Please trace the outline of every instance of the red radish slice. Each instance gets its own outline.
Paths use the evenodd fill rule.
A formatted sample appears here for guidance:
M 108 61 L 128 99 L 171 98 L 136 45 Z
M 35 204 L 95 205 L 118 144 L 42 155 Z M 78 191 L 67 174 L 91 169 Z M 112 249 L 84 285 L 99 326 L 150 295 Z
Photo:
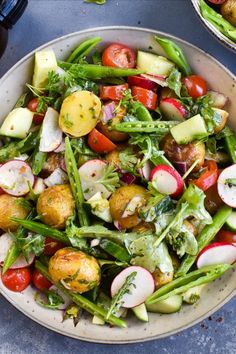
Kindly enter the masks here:
M 56 185 L 64 184 L 68 182 L 68 177 L 66 173 L 60 168 L 56 168 L 52 173 L 50 176 L 45 179 L 44 180 L 45 185 L 48 187 L 50 187 Z
M 64 310 L 71 304 L 71 300 L 59 289 L 54 285 L 52 285 L 49 289 L 50 291 L 54 291 L 55 292 L 63 298 L 64 302 L 63 304 L 59 305 L 58 309 L 60 310 Z
M 157 83 L 154 82 L 147 78 L 140 76 L 129 76 L 128 78 L 128 82 L 129 86 L 137 86 L 150 90 L 154 91 L 157 87 Z
M 144 303 L 148 296 L 149 296 L 153 293 L 155 289 L 155 285 L 154 280 L 151 273 L 143 267 L 137 266 L 131 266 L 126 268 L 117 275 L 114 279 L 111 286 L 111 296 L 115 296 L 125 282 L 127 278 L 131 273 L 135 272 L 137 273 L 132 283 L 135 286 L 131 286 L 130 292 L 123 295 L 122 302 L 123 302 L 122 306 L 126 308 L 132 308 L 141 304 Z
M 122 227 L 119 221 L 117 220 L 114 221 L 114 226 L 115 226 L 117 230 L 121 231 L 122 229 Z
M 230 243 L 224 242 L 215 242 L 205 247 L 200 253 L 197 260 L 197 267 L 199 268 L 210 265 L 221 264 L 233 264 L 236 260 L 236 246 Z
M 101 160 L 95 159 L 94 160 L 90 160 L 84 163 L 79 169 L 79 173 L 81 181 L 82 189 L 83 189 L 84 197 L 87 200 L 94 196 L 97 192 L 101 192 L 102 196 L 107 199 L 111 194 L 111 192 L 107 190 L 105 186 L 104 185 L 99 183 L 98 181 L 103 177 L 107 163 Z
M 180 175 L 175 169 L 170 166 L 164 165 L 159 165 L 155 167 L 151 171 L 150 175 L 150 179 L 155 188 L 160 192 L 160 193 L 169 195 L 174 198 L 178 197 L 179 196 L 183 193 L 184 185 L 183 181 Z
M 37 177 L 35 181 L 34 187 L 33 188 L 33 192 L 37 195 L 41 194 L 46 188 L 46 186 L 43 179 L 39 177 Z
M 209 95 L 213 103 L 212 104 L 213 107 L 221 109 L 225 106 L 228 100 L 228 96 L 227 98 L 224 94 L 214 91 L 211 91 L 211 90 L 206 93 Z
M 141 76 L 161 86 L 162 87 L 168 87 L 168 82 L 167 84 L 166 77 L 164 76 L 148 74 L 141 74 Z
M 35 259 L 35 255 L 32 253 L 31 253 L 28 258 L 27 260 L 23 255 L 19 256 L 15 262 L 14 262 L 10 268 L 11 269 L 18 269 L 27 267 L 33 264 L 33 263 Z
M 34 184 L 34 176 L 31 169 L 29 165 L 23 161 L 17 160 L 12 160 L 7 162 L 0 167 L 0 187 L 7 193 L 14 196 L 22 196 L 28 193 Z
M 174 98 L 164 98 L 160 103 L 159 107 L 166 119 L 171 120 L 184 121 L 188 113 L 186 109 L 183 104 L 176 99 Z
M 234 178 L 236 182 L 236 164 L 234 164 L 224 169 L 221 173 L 218 179 L 217 183 L 218 193 L 220 197 L 223 201 L 226 204 L 232 207 L 232 208 L 236 208 L 236 185 L 228 183 L 233 180 Z
M 150 174 L 153 167 L 153 165 L 150 161 L 146 161 L 143 167 L 139 169 L 139 174 L 140 172 L 141 177 L 147 180 L 151 179 L 150 178 Z
M 0 264 L 4 264 L 3 263 L 7 255 L 8 251 L 11 246 L 13 241 L 12 237 L 9 233 L 5 233 L 0 236 Z
M 62 131 L 60 128 L 58 123 L 59 119 L 59 115 L 57 111 L 50 107 L 49 107 L 45 115 L 42 125 L 42 130 L 40 140 L 39 150 L 43 152 L 49 152 L 53 151 L 59 147 L 62 142 Z
M 65 141 L 63 140 L 59 146 L 54 150 L 55 153 L 64 152 L 65 150 Z

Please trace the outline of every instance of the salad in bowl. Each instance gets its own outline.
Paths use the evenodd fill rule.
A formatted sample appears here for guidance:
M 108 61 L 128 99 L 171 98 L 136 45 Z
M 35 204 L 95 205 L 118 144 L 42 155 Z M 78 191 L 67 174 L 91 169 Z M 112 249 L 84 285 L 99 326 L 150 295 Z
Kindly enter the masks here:
M 11 292 L 21 293 L 29 288 L 33 289 L 35 305 L 45 308 L 53 315 L 53 311 L 60 310 L 62 319 L 72 319 L 76 324 L 82 311 L 90 313 L 92 324 L 127 327 L 127 319 L 131 312 L 139 322 L 149 322 L 149 313 L 169 314 L 180 311 L 182 307 L 201 301 L 202 288 L 231 269 L 236 259 L 236 211 L 236 137 L 227 123 L 229 115 L 227 111 L 228 98 L 224 93 L 211 90 L 205 78 L 192 71 L 181 48 L 170 39 L 155 36 L 155 40 L 163 49 L 166 55 L 131 48 L 124 43 L 109 43 L 101 52 L 96 49 L 102 38 L 92 37 L 80 43 L 64 61 L 58 60 L 52 48 L 36 51 L 32 81 L 26 84 L 25 91 L 5 118 L 0 128 L 1 141 L 0 156 L 0 228 L 2 232 L 0 239 L 1 283 Z

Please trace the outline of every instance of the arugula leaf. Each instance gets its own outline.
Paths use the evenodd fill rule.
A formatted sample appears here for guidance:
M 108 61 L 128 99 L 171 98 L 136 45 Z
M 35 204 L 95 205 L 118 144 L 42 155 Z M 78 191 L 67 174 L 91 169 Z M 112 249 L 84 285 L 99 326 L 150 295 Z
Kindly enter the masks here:
M 42 299 L 42 294 L 41 294 L 37 292 L 35 295 L 35 300 L 40 306 L 51 309 L 59 309 L 60 305 L 64 304 L 64 300 L 56 291 L 52 290 L 47 290 L 46 294 L 47 298 L 44 302 Z
M 169 88 L 173 90 L 178 97 L 181 97 L 182 82 L 181 81 L 181 74 L 178 69 L 174 68 L 169 75 L 167 79 L 167 83 Z
M 24 255 L 27 260 L 31 252 L 37 256 L 41 255 L 44 249 L 44 239 L 45 239 L 42 235 L 38 234 L 27 233 L 29 234 L 25 237 L 17 237 L 16 240 L 17 247 L 21 250 L 22 254 Z

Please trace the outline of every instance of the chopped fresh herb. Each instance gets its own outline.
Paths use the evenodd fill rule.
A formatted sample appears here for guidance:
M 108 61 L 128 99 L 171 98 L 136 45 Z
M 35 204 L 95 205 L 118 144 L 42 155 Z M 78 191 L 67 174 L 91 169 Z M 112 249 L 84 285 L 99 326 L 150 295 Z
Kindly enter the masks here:
M 108 191 L 112 192 L 116 191 L 114 190 L 120 186 L 119 174 L 116 171 L 116 167 L 112 165 L 106 165 L 106 166 L 104 169 L 104 173 L 102 177 L 94 183 L 102 184 Z
M 236 185 L 236 178 L 229 178 L 225 180 L 225 184 L 227 184 L 231 189 L 231 187 L 235 187 Z
M 43 295 L 45 295 L 38 292 L 35 295 L 35 300 L 40 306 L 51 309 L 59 309 L 60 305 L 62 305 L 64 304 L 64 300 L 56 291 L 52 290 L 47 290 L 46 293 L 46 299 L 43 300 Z

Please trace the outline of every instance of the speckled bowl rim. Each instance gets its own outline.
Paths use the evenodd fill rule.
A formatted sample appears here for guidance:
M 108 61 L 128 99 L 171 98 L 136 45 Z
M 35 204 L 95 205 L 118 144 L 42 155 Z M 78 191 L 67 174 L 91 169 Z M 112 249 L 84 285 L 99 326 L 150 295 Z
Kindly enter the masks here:
M 212 35 L 223 45 L 235 53 L 236 51 L 236 43 L 234 42 L 223 34 L 213 25 L 205 19 L 203 17 L 201 14 L 199 3 L 199 0 L 191 0 L 192 5 L 194 8 L 198 17 L 200 20 Z
M 191 327 L 207 318 L 219 309 L 236 295 L 236 289 L 226 296 L 224 300 L 216 306 L 204 314 L 198 317 L 190 323 L 187 324 L 162 334 L 144 337 L 146 338 L 128 340 L 124 338 L 124 340 L 108 340 L 101 339 L 101 340 L 88 337 L 81 337 L 79 334 L 75 335 L 66 333 L 62 330 L 59 330 L 39 319 L 29 313 L 25 313 L 23 308 L 17 303 L 10 298 L 7 294 L 3 293 L 0 288 L 0 292 L 4 298 L 10 302 L 16 309 L 35 322 L 55 332 L 65 336 L 84 341 L 102 344 L 133 344 L 164 338 L 177 333 Z M 129 26 L 103 26 L 101 27 L 96 27 L 74 32 L 52 40 L 36 48 L 20 60 L 10 69 L 7 72 L 0 80 L 0 84 L 19 66 L 25 61 L 29 59 L 36 51 L 41 50 L 46 47 L 54 44 L 64 39 L 73 37 L 82 34 L 89 34 L 95 31 L 118 30 L 126 30 L 140 32 L 144 32 L 155 35 L 168 36 L 198 51 L 199 51 L 217 64 L 222 69 L 228 73 L 232 80 L 236 81 L 236 76 L 222 64 L 205 51 L 196 46 L 169 33 L 146 28 L 133 27 Z

